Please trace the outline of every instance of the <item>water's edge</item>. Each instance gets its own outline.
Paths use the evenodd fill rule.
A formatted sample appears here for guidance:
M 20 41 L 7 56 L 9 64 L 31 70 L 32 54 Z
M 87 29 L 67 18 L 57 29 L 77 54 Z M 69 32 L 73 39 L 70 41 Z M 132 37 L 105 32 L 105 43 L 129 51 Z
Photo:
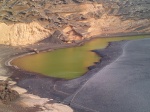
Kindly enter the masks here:
M 99 62 L 94 64 L 96 65 L 89 68 L 92 68 L 86 74 L 81 77 L 77 79 L 74 79 L 70 81 L 65 81 L 61 79 L 57 79 L 43 76 L 41 78 L 41 74 L 40 76 L 36 76 L 39 74 L 33 73 L 29 73 L 25 71 L 23 71 L 17 68 L 17 71 L 20 71 L 16 73 L 16 69 L 15 66 L 11 65 L 10 66 L 10 61 L 14 59 L 15 58 L 26 55 L 31 55 L 27 53 L 29 52 L 22 53 L 15 55 L 10 58 L 5 63 L 6 66 L 11 68 L 12 72 L 13 70 L 16 74 L 11 77 L 13 80 L 17 82 L 17 86 L 23 87 L 24 88 L 28 90 L 28 93 L 31 93 L 39 96 L 43 98 L 44 97 L 48 98 L 52 98 L 58 102 L 63 102 L 65 98 L 66 98 L 72 94 L 78 89 L 79 89 L 81 85 L 85 83 L 86 80 L 89 80 L 87 79 L 91 77 L 94 76 L 90 74 L 93 74 L 100 70 L 105 66 L 109 64 L 116 58 L 118 57 L 116 57 L 117 54 L 119 58 L 119 56 L 121 52 L 119 49 L 115 49 L 117 48 L 121 48 L 117 46 L 121 46 L 126 42 L 113 42 L 109 44 L 110 45 L 106 48 L 102 50 L 92 50 L 96 53 L 101 56 L 102 56 L 102 60 Z M 53 91 L 50 91 L 50 93 L 48 93 L 52 95 L 48 95 L 44 93 L 44 95 L 42 95 L 43 93 L 42 89 L 38 91 L 35 91 L 34 85 L 39 86 L 46 79 L 48 78 L 49 82 L 54 82 L 49 84 L 53 85 L 52 86 Z M 115 50 L 116 53 L 114 54 L 116 55 L 111 57 L 108 57 L 111 55 L 109 51 L 113 51 L 111 50 Z M 17 77 L 18 77 L 22 80 L 21 81 L 14 79 Z M 69 84 L 73 86 L 72 87 L 68 87 L 67 85 Z M 26 75 L 30 75 L 28 77 L 28 79 L 26 79 Z M 33 77 L 34 76 L 38 79 L 32 79 Z M 32 90 L 27 87 L 30 86 L 31 86 Z M 67 93 L 69 95 L 64 95 L 63 93 Z M 85 42 L 89 41 L 91 40 L 86 40 L 88 41 L 84 41 L 82 44 Z M 45 85 L 44 90 L 47 90 L 46 87 Z M 65 103 L 67 103 L 69 100 L 67 101 L 66 99 Z M 77 44 L 76 46 L 80 45 L 81 44 Z M 75 45 L 71 46 L 69 47 L 75 47 L 73 46 Z M 19 74 L 25 74 L 23 75 L 19 76 L 21 75 Z M 110 47 L 115 46 L 112 48 Z M 26 81 L 26 83 L 23 82 Z M 30 84 L 33 83 L 35 84 Z M 55 91 L 54 89 L 55 86 Z M 65 46 L 64 48 L 66 48 Z M 43 52 L 45 52 L 44 50 Z M 21 54 L 23 55 L 20 55 Z M 54 92 L 56 93 L 53 93 Z

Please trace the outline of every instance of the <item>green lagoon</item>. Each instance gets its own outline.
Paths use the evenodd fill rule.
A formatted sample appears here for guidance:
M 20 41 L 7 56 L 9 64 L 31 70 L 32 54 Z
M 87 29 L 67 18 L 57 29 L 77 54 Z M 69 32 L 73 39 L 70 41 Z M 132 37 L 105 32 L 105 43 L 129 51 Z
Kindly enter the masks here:
M 131 40 L 145 38 L 150 36 L 130 36 L 128 37 L 120 37 L 102 38 L 97 38 L 85 43 L 83 46 L 74 47 L 70 48 L 59 49 L 54 51 L 49 52 L 45 52 L 37 54 L 30 55 L 18 58 L 12 61 L 11 64 L 16 66 L 24 70 L 28 71 L 42 74 L 47 76 L 59 78 L 68 79 L 72 79 L 80 77 L 82 75 L 88 71 L 87 67 L 93 65 L 95 61 L 96 62 L 97 62 L 102 58 L 98 56 L 93 52 L 91 52 L 91 50 L 98 49 L 103 49 L 107 47 L 109 42 L 119 41 L 124 40 Z

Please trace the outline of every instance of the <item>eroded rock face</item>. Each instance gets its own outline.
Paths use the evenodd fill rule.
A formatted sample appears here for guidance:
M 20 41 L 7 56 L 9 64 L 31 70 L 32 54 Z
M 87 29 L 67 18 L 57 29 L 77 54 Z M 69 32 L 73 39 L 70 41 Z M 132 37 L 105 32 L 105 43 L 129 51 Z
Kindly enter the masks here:
M 25 23 L 13 23 L 8 25 L 5 23 L 1 23 L 0 21 L 0 44 L 13 45 L 13 46 L 22 45 L 31 44 L 37 42 L 42 39 L 49 37 L 51 34 L 50 30 L 48 30 L 39 25 L 37 22 Z
M 17 45 L 21 45 L 32 44 L 36 42 L 51 36 L 54 32 L 58 30 L 62 32 L 65 37 L 71 42 L 75 40 L 81 40 L 85 38 L 88 38 L 95 35 L 102 34 L 109 35 L 107 34 L 121 33 L 125 33 L 134 32 L 139 33 L 143 32 L 145 33 L 150 32 L 150 1 L 146 0 L 22 0 L 0 0 L 0 34 L 2 34 L 1 40 L 0 38 L 0 43 L 4 44 Z

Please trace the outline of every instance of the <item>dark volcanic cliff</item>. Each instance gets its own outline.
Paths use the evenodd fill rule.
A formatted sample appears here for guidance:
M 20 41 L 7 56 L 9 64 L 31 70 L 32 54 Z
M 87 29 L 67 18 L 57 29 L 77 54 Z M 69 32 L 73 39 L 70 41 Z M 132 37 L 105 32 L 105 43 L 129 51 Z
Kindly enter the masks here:
M 23 45 L 32 44 L 50 36 L 56 31 L 60 33 L 59 39 L 69 43 L 96 35 L 102 34 L 103 35 L 107 35 L 119 33 L 130 33 L 130 32 L 139 34 L 140 33 L 150 33 L 150 0 L 0 0 L 0 32 L 1 36 L 0 40 L 0 44 L 15 45 Z

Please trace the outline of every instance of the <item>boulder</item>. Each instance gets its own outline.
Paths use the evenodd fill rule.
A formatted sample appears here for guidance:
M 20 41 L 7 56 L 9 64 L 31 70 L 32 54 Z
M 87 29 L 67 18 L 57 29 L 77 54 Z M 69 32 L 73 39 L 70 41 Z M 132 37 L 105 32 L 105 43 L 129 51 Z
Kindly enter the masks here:
M 7 81 L 0 81 L 0 100 L 4 103 L 8 103 L 17 99 L 18 97 L 19 99 L 19 93 L 17 91 L 13 90 L 12 91 L 9 85 L 9 82 Z

